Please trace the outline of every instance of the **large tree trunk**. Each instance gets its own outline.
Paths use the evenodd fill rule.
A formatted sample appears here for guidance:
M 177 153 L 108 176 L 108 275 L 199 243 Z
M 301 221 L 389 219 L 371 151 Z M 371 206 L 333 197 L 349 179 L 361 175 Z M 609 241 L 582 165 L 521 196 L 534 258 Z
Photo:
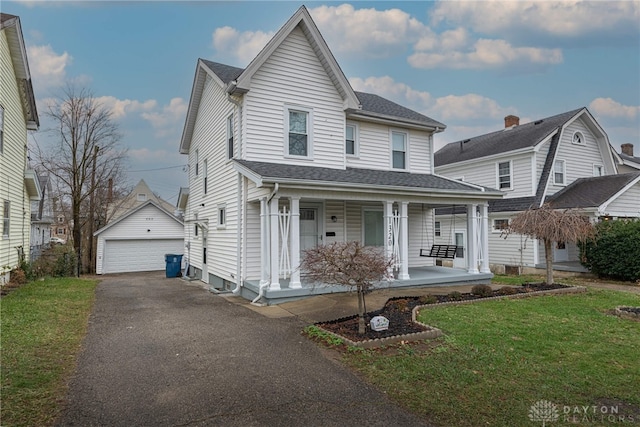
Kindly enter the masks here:
M 546 284 L 554 284 L 553 273 L 553 250 L 552 241 L 548 239 L 544 239 L 545 256 L 546 262 Z

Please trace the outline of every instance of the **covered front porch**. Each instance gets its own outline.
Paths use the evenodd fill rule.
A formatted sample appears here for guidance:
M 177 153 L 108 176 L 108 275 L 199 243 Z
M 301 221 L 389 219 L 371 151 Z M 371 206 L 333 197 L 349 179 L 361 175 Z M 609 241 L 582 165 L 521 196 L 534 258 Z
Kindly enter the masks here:
M 481 284 L 489 284 L 493 276 L 493 273 L 470 273 L 464 269 L 435 266 L 427 266 L 425 267 L 412 267 L 408 269 L 409 278 L 384 281 L 377 284 L 374 289 L 424 288 L 442 286 L 455 286 Z M 291 287 L 291 279 L 280 279 L 280 289 L 271 289 L 267 287 L 262 287 L 262 294 L 259 280 L 246 280 L 241 290 L 241 296 L 250 300 L 258 300 L 261 304 L 272 305 L 318 295 L 347 292 L 351 290 L 344 287 L 319 283 L 306 285 L 302 287 Z

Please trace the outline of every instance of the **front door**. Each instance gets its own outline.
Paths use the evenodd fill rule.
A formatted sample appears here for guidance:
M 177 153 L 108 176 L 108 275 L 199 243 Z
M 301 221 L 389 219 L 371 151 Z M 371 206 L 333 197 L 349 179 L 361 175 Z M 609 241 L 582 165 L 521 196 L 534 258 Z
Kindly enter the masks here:
M 299 208 L 300 216 L 300 250 L 303 251 L 317 246 L 319 242 L 318 208 Z
M 466 255 L 466 231 L 462 230 L 456 230 L 454 234 L 454 243 L 457 247 L 456 251 L 456 255 L 453 261 L 453 266 L 456 268 L 467 268 Z
M 567 246 L 565 242 L 556 242 L 554 248 L 554 260 L 555 262 L 559 262 L 568 261 L 568 251 Z

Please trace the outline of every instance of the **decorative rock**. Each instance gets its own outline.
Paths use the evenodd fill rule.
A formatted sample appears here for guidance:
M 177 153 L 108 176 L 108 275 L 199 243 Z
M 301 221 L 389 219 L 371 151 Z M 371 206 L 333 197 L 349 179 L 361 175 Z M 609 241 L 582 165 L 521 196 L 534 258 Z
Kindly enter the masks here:
M 389 327 L 389 321 L 386 317 L 382 316 L 376 316 L 371 319 L 370 323 L 372 331 L 380 331 L 387 330 Z

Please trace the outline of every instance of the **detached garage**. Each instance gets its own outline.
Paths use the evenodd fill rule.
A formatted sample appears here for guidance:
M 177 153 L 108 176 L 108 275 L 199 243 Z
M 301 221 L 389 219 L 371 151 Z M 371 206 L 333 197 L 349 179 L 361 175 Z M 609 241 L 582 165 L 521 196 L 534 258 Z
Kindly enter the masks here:
M 176 217 L 153 201 L 149 201 L 138 206 L 98 231 L 94 234 L 97 238 L 96 274 L 101 274 L 165 270 L 165 254 L 184 254 L 184 234 L 183 223 Z

